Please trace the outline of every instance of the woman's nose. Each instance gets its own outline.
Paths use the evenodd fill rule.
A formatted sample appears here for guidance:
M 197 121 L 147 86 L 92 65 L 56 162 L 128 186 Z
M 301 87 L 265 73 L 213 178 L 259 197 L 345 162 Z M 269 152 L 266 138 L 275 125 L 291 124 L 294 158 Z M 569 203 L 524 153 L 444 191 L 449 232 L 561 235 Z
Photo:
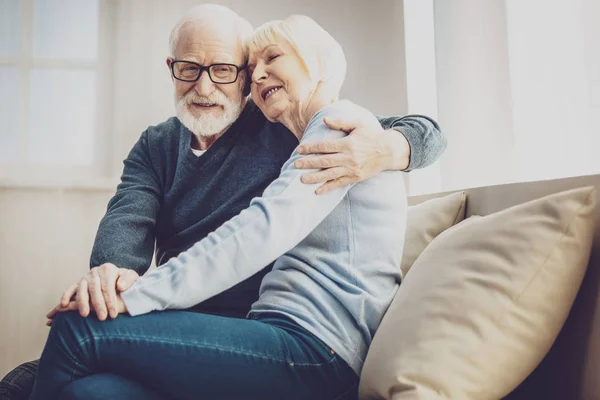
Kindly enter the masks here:
M 265 69 L 261 66 L 257 65 L 254 70 L 252 74 L 252 80 L 257 83 L 259 83 L 267 79 L 267 74 Z

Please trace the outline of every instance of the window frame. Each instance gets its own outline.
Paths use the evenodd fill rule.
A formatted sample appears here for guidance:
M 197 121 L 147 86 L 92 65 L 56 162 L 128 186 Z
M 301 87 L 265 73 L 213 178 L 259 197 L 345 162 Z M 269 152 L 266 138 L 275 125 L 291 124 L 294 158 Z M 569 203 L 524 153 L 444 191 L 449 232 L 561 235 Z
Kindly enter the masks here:
M 17 67 L 20 72 L 20 80 L 19 89 L 21 94 L 19 111 L 17 149 L 18 155 L 14 161 L 0 162 L 0 186 L 29 186 L 40 187 L 80 186 L 91 187 L 96 186 L 105 187 L 110 179 L 109 170 L 110 156 L 114 141 L 112 98 L 114 91 L 114 67 L 111 61 L 114 56 L 116 43 L 115 23 L 117 12 L 117 0 L 98 0 L 98 58 L 94 61 L 71 59 L 35 59 L 33 55 L 33 46 L 34 0 L 20 0 L 20 30 L 21 40 L 19 53 L 15 56 L 0 55 L 0 65 Z M 35 164 L 28 160 L 30 104 L 30 79 L 32 70 L 37 68 L 69 70 L 92 70 L 96 72 L 95 112 L 93 138 L 93 162 L 87 166 L 69 165 Z

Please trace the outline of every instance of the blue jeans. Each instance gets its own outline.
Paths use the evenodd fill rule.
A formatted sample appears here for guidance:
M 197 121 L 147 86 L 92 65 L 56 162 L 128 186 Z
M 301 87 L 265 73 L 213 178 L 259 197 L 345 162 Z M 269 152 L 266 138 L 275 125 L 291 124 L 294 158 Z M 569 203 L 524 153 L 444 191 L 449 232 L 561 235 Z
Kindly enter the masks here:
M 252 319 L 240 319 L 181 311 L 164 311 L 133 317 L 121 314 L 117 319 L 100 322 L 94 315 L 83 319 L 77 312 L 60 313 L 54 321 L 38 367 L 37 376 L 31 400 L 50 399 L 240 399 L 357 399 L 358 378 L 355 372 L 324 343 L 289 319 L 275 314 L 261 314 Z

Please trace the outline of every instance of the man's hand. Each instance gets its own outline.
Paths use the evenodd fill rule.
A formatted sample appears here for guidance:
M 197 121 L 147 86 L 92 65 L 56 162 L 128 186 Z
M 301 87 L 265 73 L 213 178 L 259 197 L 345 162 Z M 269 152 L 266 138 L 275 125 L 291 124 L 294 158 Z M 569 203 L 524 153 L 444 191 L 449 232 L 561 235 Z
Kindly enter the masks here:
M 350 134 L 345 137 L 337 140 L 306 143 L 301 145 L 297 148 L 298 154 L 319 154 L 311 157 L 306 157 L 295 162 L 295 167 L 302 169 L 321 169 L 321 171 L 306 174 L 302 176 L 302 182 L 307 184 L 314 183 L 326 182 L 317 189 L 316 194 L 322 194 L 342 186 L 366 180 L 384 170 L 400 170 L 408 168 L 410 153 L 410 147 L 406 139 L 401 133 L 394 130 L 384 131 L 375 117 L 370 114 L 366 115 L 360 113 L 356 120 L 352 121 L 330 120 L 325 118 L 324 123 L 331 129 L 344 131 Z
M 140 277 L 135 271 L 123 268 L 119 268 L 113 264 L 107 263 L 101 266 L 92 268 L 77 284 L 73 285 L 66 290 L 61 298 L 59 305 L 47 314 L 48 319 L 52 320 L 56 313 L 66 311 L 77 309 L 82 317 L 87 317 L 91 311 L 95 311 L 99 320 L 103 321 L 109 316 L 114 319 L 123 310 L 124 305 L 120 297 L 117 292 L 125 291 Z

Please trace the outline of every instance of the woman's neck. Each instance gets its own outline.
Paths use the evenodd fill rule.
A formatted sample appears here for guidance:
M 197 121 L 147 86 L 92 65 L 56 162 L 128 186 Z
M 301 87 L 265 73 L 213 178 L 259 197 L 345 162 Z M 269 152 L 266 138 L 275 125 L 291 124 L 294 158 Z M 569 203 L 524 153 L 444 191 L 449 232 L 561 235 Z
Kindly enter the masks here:
M 311 96 L 308 102 L 297 104 L 288 108 L 280 117 L 278 121 L 288 128 L 299 140 L 301 140 L 309 122 L 315 114 L 332 103 L 332 99 L 324 99 L 323 96 L 320 96 L 317 89 Z

